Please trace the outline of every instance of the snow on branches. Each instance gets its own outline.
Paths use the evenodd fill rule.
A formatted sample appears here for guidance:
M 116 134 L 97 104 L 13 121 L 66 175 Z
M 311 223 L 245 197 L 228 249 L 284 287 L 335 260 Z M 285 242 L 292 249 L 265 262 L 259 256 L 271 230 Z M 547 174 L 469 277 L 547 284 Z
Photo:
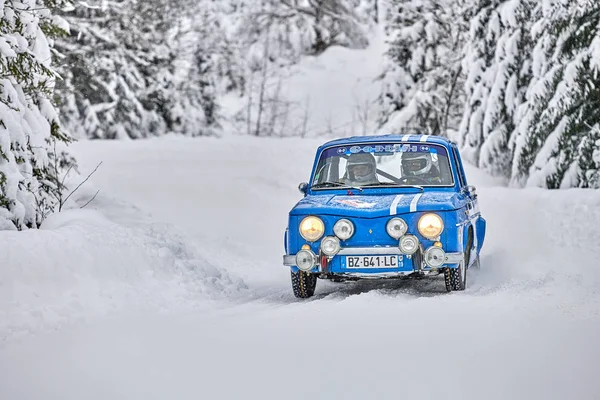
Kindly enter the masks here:
M 64 185 L 58 173 L 75 161 L 63 150 L 69 139 L 61 129 L 57 113 L 51 100 L 57 75 L 51 68 L 52 56 L 50 42 L 54 36 L 66 33 L 68 26 L 62 18 L 51 15 L 51 9 L 68 5 L 64 0 L 29 0 L 17 1 L 7 0 L 0 2 L 0 229 L 22 229 L 38 227 L 44 218 L 57 207 Z
M 529 71 L 531 46 L 528 34 L 531 22 L 531 14 L 536 2 L 535 0 L 517 0 L 503 1 L 498 0 L 490 2 L 482 2 L 471 21 L 469 39 L 466 44 L 463 65 L 467 73 L 466 85 L 467 101 L 460 130 L 460 142 L 467 160 L 497 176 L 509 177 L 512 159 L 509 147 L 515 133 L 518 109 L 524 101 L 524 94 L 530 79 Z
M 538 186 L 550 188 L 579 187 L 600 187 L 598 155 L 600 118 L 600 3 L 592 0 L 391 0 L 387 25 L 391 45 L 387 55 L 388 66 L 383 75 L 380 126 L 386 133 L 406 128 L 417 128 L 424 132 L 449 136 L 457 140 L 465 159 L 496 176 L 503 177 L 514 186 Z M 455 136 L 456 120 L 461 120 Z
M 392 0 L 388 15 L 389 20 L 387 30 L 390 36 L 389 49 L 386 55 L 387 66 L 383 74 L 383 89 L 380 99 L 381 112 L 379 122 L 384 132 L 396 132 L 405 128 L 418 128 L 429 134 L 446 135 L 449 129 L 457 130 L 460 118 L 461 106 L 464 101 L 462 87 L 464 78 L 461 63 L 461 51 L 467 26 L 466 21 L 463 17 L 463 2 L 451 0 Z
M 598 180 L 599 163 L 595 155 L 599 146 L 600 110 L 600 3 L 588 0 L 548 1 L 537 6 L 538 19 L 532 33 L 535 46 L 532 58 L 533 78 L 527 93 L 527 102 L 519 128 L 519 136 L 515 142 L 512 183 L 519 186 L 525 185 L 553 188 L 578 187 L 600 187 Z

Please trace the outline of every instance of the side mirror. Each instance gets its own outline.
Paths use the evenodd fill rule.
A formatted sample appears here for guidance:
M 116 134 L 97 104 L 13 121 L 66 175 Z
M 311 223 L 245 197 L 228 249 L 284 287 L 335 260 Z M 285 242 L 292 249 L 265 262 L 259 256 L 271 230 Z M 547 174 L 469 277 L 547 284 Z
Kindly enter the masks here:
M 473 198 L 477 198 L 476 187 L 472 185 L 468 185 L 466 188 L 467 193 Z
M 306 195 L 306 193 L 308 189 L 308 184 L 309 183 L 303 182 L 299 184 L 298 189 L 302 194 Z

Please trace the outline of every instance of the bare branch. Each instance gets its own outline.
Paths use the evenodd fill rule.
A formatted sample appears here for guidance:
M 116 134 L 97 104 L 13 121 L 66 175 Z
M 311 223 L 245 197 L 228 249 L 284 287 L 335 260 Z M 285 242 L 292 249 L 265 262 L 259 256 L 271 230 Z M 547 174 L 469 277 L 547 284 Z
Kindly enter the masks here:
M 305 100 L 305 104 L 304 111 L 302 119 L 302 126 L 301 137 L 305 139 L 307 132 L 307 127 L 309 118 L 310 110 L 310 95 L 307 95 Z
M 74 166 L 75 165 L 70 165 L 65 174 L 62 180 L 60 185 L 62 186 L 60 187 L 64 187 L 64 183 L 66 178 L 71 170 Z
M 82 209 L 84 208 L 94 200 L 98 194 L 100 190 L 98 190 L 94 196 L 87 202 L 81 207 L 79 208 Z
M 247 117 L 247 134 L 250 135 L 252 131 L 251 122 L 252 115 L 253 95 L 254 73 L 253 71 L 250 71 L 249 87 L 248 94 L 247 114 L 246 119 Z
M 66 203 L 66 202 L 71 196 L 73 194 L 93 175 L 102 163 L 101 161 L 92 172 L 86 177 L 84 181 L 81 182 L 64 200 L 63 204 Z
M 266 92 L 266 88 L 268 77 L 268 58 L 270 46 L 270 28 L 266 34 L 264 51 L 263 58 L 262 72 L 261 77 L 259 93 L 257 117 L 256 125 L 254 135 L 256 136 L 260 136 L 261 130 L 261 123 L 262 115 L 264 111 L 264 101 Z

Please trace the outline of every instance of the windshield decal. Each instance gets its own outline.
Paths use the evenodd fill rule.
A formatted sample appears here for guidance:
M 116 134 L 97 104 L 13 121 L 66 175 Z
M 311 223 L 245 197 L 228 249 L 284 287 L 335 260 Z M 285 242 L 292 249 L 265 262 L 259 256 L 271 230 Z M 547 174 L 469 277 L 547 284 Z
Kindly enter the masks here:
M 360 153 L 371 153 L 377 155 L 377 153 L 395 153 L 418 152 L 426 152 L 437 153 L 437 150 L 427 145 L 403 144 L 390 144 L 386 145 L 371 145 L 346 147 L 339 147 L 334 151 L 339 155 L 348 155 Z M 330 154 L 330 150 L 325 153 Z
M 343 204 L 356 208 L 373 208 L 377 203 L 366 202 L 361 200 L 339 199 L 335 199 L 334 202 Z

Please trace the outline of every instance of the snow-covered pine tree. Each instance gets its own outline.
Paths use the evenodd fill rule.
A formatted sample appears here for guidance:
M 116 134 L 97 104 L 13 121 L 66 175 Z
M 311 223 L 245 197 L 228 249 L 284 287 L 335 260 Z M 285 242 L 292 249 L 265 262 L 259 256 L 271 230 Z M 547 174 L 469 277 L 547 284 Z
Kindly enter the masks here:
M 296 62 L 300 56 L 308 54 L 317 55 L 334 45 L 355 48 L 364 48 L 369 44 L 365 29 L 375 21 L 373 17 L 374 0 L 265 0 L 260 2 L 244 1 L 244 10 L 246 22 L 241 35 L 252 46 L 261 48 L 253 50 L 255 54 L 262 54 L 265 42 L 269 42 L 270 48 L 270 59 L 280 59 L 280 63 Z M 270 39 L 265 39 L 266 34 Z
M 368 40 L 360 24 L 359 17 L 356 12 L 356 7 L 361 5 L 361 1 L 351 0 L 281 0 L 282 5 L 290 12 L 297 13 L 297 19 L 308 21 L 309 28 L 308 32 L 311 36 L 311 53 L 317 55 L 323 52 L 329 47 L 333 45 L 337 45 L 355 48 L 363 48 L 368 44 Z
M 463 40 L 468 26 L 463 14 L 470 2 L 459 0 L 392 0 L 387 15 L 388 23 L 386 30 L 391 37 L 389 50 L 386 55 L 388 64 L 383 74 L 383 85 L 380 101 L 381 112 L 378 122 L 382 131 L 389 132 L 397 132 L 405 128 L 416 128 L 429 134 L 447 135 L 449 129 L 457 130 L 462 112 L 463 95 L 462 84 L 464 78 L 461 65 Z
M 173 80 L 174 89 L 171 93 L 173 105 L 171 115 L 176 124 L 170 127 L 172 131 L 194 136 L 215 134 L 222 129 L 221 123 L 228 117 L 221 112 L 220 97 L 228 93 L 236 92 L 241 96 L 245 92 L 244 61 L 238 30 L 244 8 L 243 1 L 235 0 L 216 2 L 207 0 L 193 3 L 190 8 L 197 10 L 191 15 L 182 16 L 179 22 L 180 28 L 176 36 L 177 50 Z
M 164 84 L 158 86 L 158 93 L 162 93 L 165 112 L 163 116 L 167 124 L 168 131 L 191 136 L 216 135 L 221 128 L 221 121 L 224 117 L 220 112 L 220 96 L 231 91 L 243 92 L 243 73 L 238 54 L 238 49 L 232 24 L 237 21 L 226 20 L 231 13 L 235 14 L 235 0 L 217 2 L 180 0 L 180 6 L 184 7 L 187 11 L 178 15 L 168 42 L 173 55 L 170 66 L 162 72 L 166 77 L 160 80 Z
M 593 0 L 571 0 L 565 1 L 549 0 L 539 5 L 540 19 L 536 25 L 535 34 L 536 46 L 533 55 L 534 81 L 527 94 L 528 105 L 521 123 L 514 156 L 512 184 L 516 186 L 526 185 L 553 188 L 580 187 L 600 187 L 598 176 L 600 165 L 598 157 L 600 120 L 600 3 Z
M 51 14 L 51 9 L 67 5 L 66 0 L 37 0 L 17 1 L 7 0 L 0 3 L 0 194 L 0 229 L 18 229 L 37 228 L 46 216 L 55 209 L 64 189 L 61 178 L 65 162 L 75 161 L 64 153 L 65 144 L 71 140 L 62 132 L 57 113 L 50 99 L 54 88 L 55 74 L 51 67 L 51 38 L 65 33 L 68 28 L 65 21 Z
M 59 49 L 67 55 L 61 66 L 61 73 L 65 79 L 60 88 L 61 95 L 66 99 L 61 110 L 67 125 L 78 137 L 118 139 L 147 137 L 173 132 L 189 135 L 199 135 L 213 133 L 218 115 L 210 110 L 216 110 L 221 87 L 215 87 L 221 82 L 227 82 L 225 90 L 239 89 L 242 74 L 237 69 L 235 45 L 230 46 L 223 17 L 235 0 L 225 2 L 178 0 L 119 0 L 111 2 L 96 0 L 78 4 L 76 8 L 65 16 L 72 26 L 72 35 L 59 43 Z
M 159 48 L 151 43 L 151 38 L 159 35 L 154 29 L 158 22 L 147 17 L 146 12 L 161 5 L 152 1 L 147 3 L 128 0 L 117 0 L 109 3 L 101 0 L 93 0 L 85 3 L 81 2 L 64 15 L 71 27 L 70 37 L 57 41 L 57 49 L 65 56 L 58 68 L 64 80 L 58 83 L 58 94 L 64 99 L 61 109 L 65 126 L 74 136 L 106 139 L 147 137 L 164 130 L 164 122 L 152 110 L 162 102 L 159 95 L 154 99 L 143 99 L 144 91 L 155 82 L 147 82 L 149 70 L 158 68 L 166 63 L 170 55 L 165 47 Z M 146 31 L 142 31 L 145 24 L 150 28 Z
M 473 16 L 463 64 L 467 74 L 465 87 L 467 99 L 459 133 L 460 143 L 465 159 L 496 176 L 502 176 L 508 179 L 511 175 L 512 149 L 511 143 L 514 139 L 519 107 L 524 101 L 525 93 L 530 81 L 530 64 L 531 42 L 529 33 L 532 13 L 537 0 L 479 0 Z
M 368 24 L 372 23 L 376 25 L 380 23 L 380 19 L 384 13 L 384 4 L 382 4 L 382 0 L 354 0 L 354 9 L 358 17 L 359 21 L 364 22 Z

